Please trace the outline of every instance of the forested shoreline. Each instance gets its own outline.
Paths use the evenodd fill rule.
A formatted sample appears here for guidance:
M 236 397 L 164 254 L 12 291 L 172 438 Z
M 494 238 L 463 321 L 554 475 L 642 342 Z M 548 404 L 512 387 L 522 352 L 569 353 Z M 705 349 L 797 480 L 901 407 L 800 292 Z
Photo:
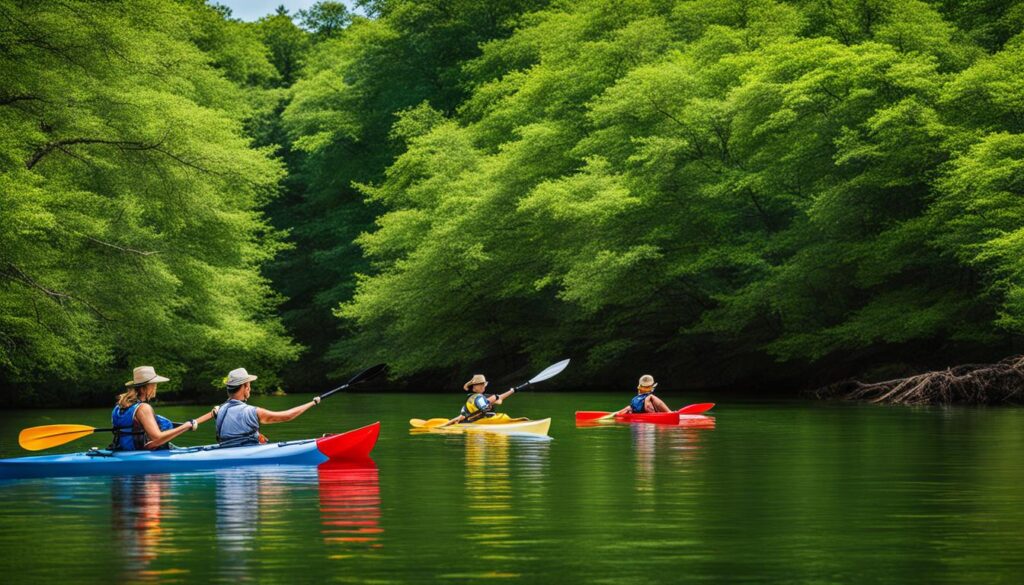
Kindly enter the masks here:
M 740 388 L 795 392 L 848 377 L 887 379 L 960 363 L 993 362 L 1020 351 L 1024 307 L 1024 2 L 889 0 L 578 0 L 362 0 L 354 11 L 332 1 L 292 14 L 282 9 L 250 24 L 200 0 L 0 1 L 0 398 L 7 405 L 108 401 L 135 364 L 156 364 L 183 397 L 208 392 L 234 366 L 258 372 L 263 390 L 314 391 L 374 362 L 389 363 L 393 388 L 442 389 L 478 370 L 501 375 L 572 356 L 567 387 L 627 388 L 645 371 L 670 388 Z

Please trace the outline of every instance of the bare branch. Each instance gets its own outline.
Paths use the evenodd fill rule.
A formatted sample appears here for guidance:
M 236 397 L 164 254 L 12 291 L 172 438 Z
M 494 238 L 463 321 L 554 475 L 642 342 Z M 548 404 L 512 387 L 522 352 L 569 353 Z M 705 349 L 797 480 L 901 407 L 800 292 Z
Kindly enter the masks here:
M 126 247 L 101 240 L 83 233 L 72 230 L 75 233 L 95 243 L 118 250 L 122 252 L 134 254 L 145 257 L 157 254 L 159 253 L 156 251 L 144 251 Z
M 30 277 L 23 271 L 16 266 L 8 262 L 6 265 L 7 270 L 0 270 L 0 275 L 39 291 L 63 308 L 65 301 L 72 301 L 81 303 L 102 319 L 106 321 L 112 321 L 94 306 L 85 300 L 70 294 L 50 289 L 42 285 Z
M 136 151 L 156 149 L 160 144 L 159 142 L 151 144 L 137 141 L 123 141 L 93 138 L 80 137 L 76 138 L 65 139 L 51 142 L 39 148 L 26 163 L 26 167 L 30 170 L 46 156 L 56 149 L 63 149 L 64 147 L 81 144 L 96 144 L 111 145 L 123 150 L 132 150 Z

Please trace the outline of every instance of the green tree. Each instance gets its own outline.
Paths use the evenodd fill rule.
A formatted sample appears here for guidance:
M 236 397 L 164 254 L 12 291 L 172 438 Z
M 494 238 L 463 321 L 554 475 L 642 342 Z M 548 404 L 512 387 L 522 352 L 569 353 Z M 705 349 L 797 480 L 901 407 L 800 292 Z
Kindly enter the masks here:
M 310 31 L 317 42 L 336 36 L 351 23 L 352 15 L 344 3 L 330 1 L 320 1 L 308 9 L 298 11 L 297 15 L 303 27 Z
M 511 364 L 571 353 L 586 355 L 590 373 L 618 370 L 621 363 L 659 364 L 690 384 L 719 384 L 796 371 L 814 361 L 848 373 L 887 363 L 1005 351 L 999 329 L 1016 327 L 1015 209 L 1008 200 L 1017 146 L 1000 128 L 1015 132 L 1018 56 L 1012 47 L 988 60 L 929 4 L 914 0 L 894 2 L 753 0 L 613 3 L 590 0 L 531 14 L 509 38 L 485 43 L 482 55 L 463 66 L 473 89 L 453 114 L 445 110 L 401 119 L 395 129 L 412 128 L 404 151 L 379 182 L 362 190 L 385 211 L 359 242 L 372 264 L 353 298 L 338 313 L 360 332 L 345 345 L 352 356 L 389 360 L 400 375 L 499 359 Z M 966 199 L 1001 209 L 1006 222 L 992 238 L 992 219 L 954 217 Z M 984 181 L 975 174 L 995 167 L 1007 170 Z
M 274 196 L 283 169 L 264 151 L 252 148 L 241 127 L 249 112 L 244 93 L 232 80 L 255 80 L 270 74 L 259 50 L 233 23 L 217 23 L 212 9 L 197 3 L 174 3 L 152 0 L 128 3 L 73 1 L 58 3 L 0 2 L 0 88 L 0 125 L 3 129 L 0 153 L 0 379 L 17 394 L 5 398 L 24 401 L 75 397 L 90 391 L 109 398 L 132 366 L 149 362 L 170 373 L 177 387 L 205 388 L 240 363 L 269 374 L 297 353 L 273 311 L 278 299 L 259 269 L 285 246 L 258 210 Z M 194 43 L 202 40 L 211 52 L 204 52 Z
M 335 327 L 332 312 L 339 303 L 352 297 L 355 285 L 353 274 L 368 267 L 354 238 L 372 225 L 378 210 L 374 204 L 368 205 L 353 184 L 378 182 L 404 144 L 390 132 L 400 113 L 425 102 L 440 112 L 452 114 L 465 96 L 463 64 L 479 54 L 479 44 L 508 34 L 517 16 L 540 4 L 539 0 L 504 2 L 402 1 L 375 4 L 370 10 L 375 19 L 357 17 L 341 34 L 317 44 L 311 51 L 302 78 L 295 84 L 282 120 L 289 136 L 286 148 L 298 154 L 289 164 L 293 190 L 270 211 L 276 225 L 289 230 L 297 248 L 281 257 L 272 270 L 274 282 L 288 298 L 283 317 L 291 330 L 311 348 L 296 369 L 296 379 L 318 380 L 329 368 L 350 366 L 347 347 L 337 344 L 349 334 L 345 328 Z

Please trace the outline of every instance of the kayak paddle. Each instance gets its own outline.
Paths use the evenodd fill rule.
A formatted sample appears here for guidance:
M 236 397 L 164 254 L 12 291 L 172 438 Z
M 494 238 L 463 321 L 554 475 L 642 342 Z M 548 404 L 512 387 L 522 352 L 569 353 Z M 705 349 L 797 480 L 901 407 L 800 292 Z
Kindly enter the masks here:
M 615 412 L 595 411 L 576 411 L 575 416 L 576 422 L 589 422 L 612 418 L 616 414 Z M 692 415 L 697 414 L 701 414 L 711 409 L 716 405 L 713 403 L 699 403 L 686 406 L 678 410 L 679 414 L 684 415 L 688 414 Z
M 505 392 L 499 395 L 497 400 L 504 400 L 516 392 L 529 386 L 549 379 L 559 374 L 568 366 L 570 359 L 565 359 L 548 367 L 528 381 Z M 465 417 L 460 414 L 457 418 L 451 419 L 440 425 L 436 425 L 431 428 L 447 426 L 461 422 Z M 419 420 L 414 418 L 409 424 L 413 424 L 413 420 Z M 431 421 L 424 421 L 428 423 Z
M 412 428 L 423 429 L 434 428 L 442 426 L 446 423 L 448 419 L 440 418 L 434 418 L 427 420 L 414 418 L 409 421 Z
M 35 451 L 46 449 L 64 444 L 92 434 L 96 432 L 112 432 L 114 428 L 102 428 L 98 429 L 90 426 L 74 424 L 57 424 L 38 426 L 24 429 L 19 434 L 19 444 L 24 450 Z
M 348 382 L 343 385 L 323 393 L 318 396 L 322 400 L 331 395 L 352 385 L 369 380 L 381 374 L 386 368 L 386 364 L 378 364 L 366 369 L 352 377 Z

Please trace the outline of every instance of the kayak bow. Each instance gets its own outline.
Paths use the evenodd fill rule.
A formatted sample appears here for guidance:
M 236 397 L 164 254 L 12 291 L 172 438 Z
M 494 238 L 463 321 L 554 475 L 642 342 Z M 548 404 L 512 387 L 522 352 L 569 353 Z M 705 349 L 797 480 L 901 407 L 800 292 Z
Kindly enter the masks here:
M 314 439 L 267 443 L 260 445 L 224 448 L 214 445 L 152 451 L 114 451 L 94 449 L 90 451 L 70 454 L 39 456 L 0 460 L 0 479 L 155 473 L 166 473 L 254 465 L 315 465 L 330 460 L 359 460 L 368 457 L 379 436 L 380 422 L 343 433 Z

